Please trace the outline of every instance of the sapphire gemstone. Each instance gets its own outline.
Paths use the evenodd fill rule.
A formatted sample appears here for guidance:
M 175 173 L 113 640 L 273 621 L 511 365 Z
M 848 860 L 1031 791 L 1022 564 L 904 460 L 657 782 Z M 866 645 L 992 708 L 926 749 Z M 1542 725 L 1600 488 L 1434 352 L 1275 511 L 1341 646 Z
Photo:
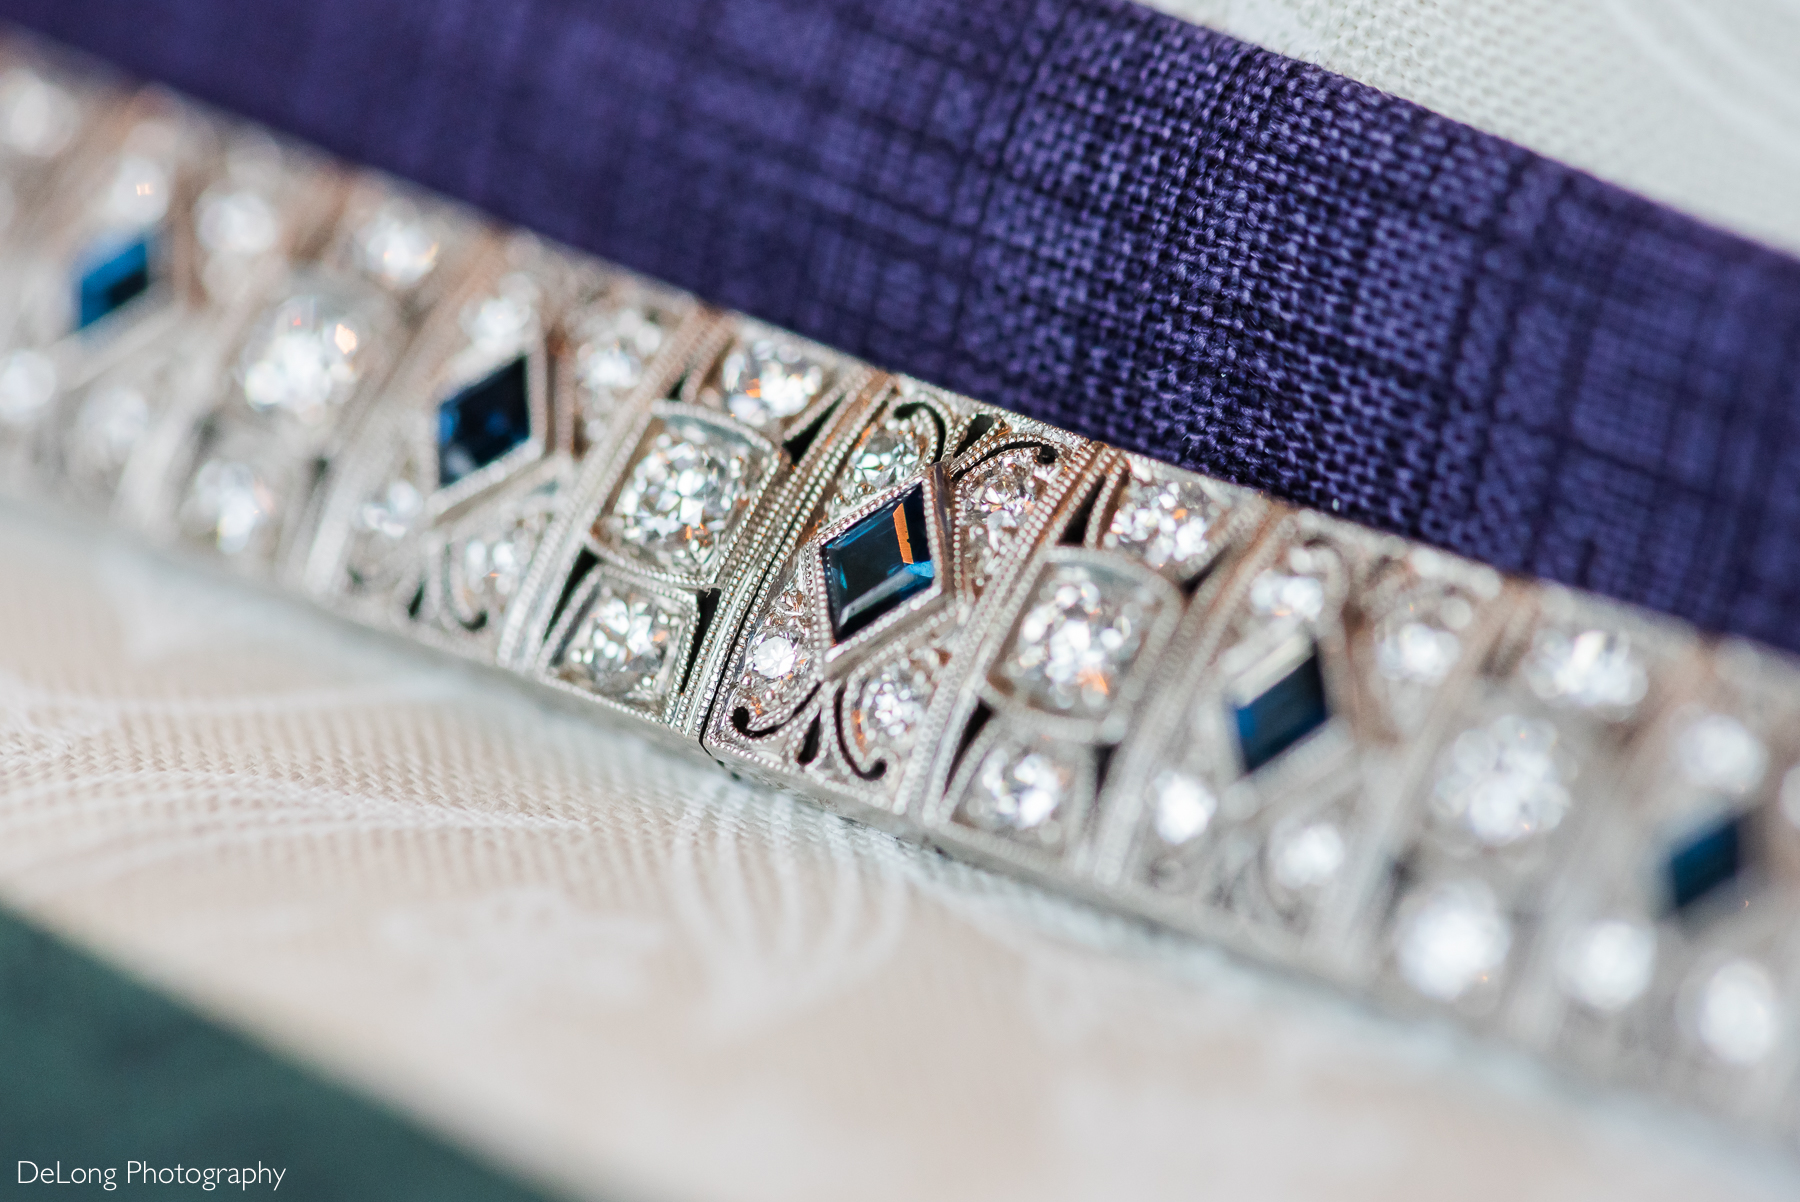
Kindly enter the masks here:
M 1231 705 L 1239 746 L 1246 772 L 1255 772 L 1328 721 L 1329 711 L 1316 647 L 1299 663 L 1254 697 Z
M 829 542 L 823 548 L 827 596 L 835 641 L 841 641 L 866 627 L 931 585 L 936 575 L 927 533 L 924 491 L 921 485 L 875 512 Z
M 1672 911 L 1685 910 L 1738 877 L 1745 867 L 1748 848 L 1747 815 L 1733 814 L 1694 832 L 1670 851 L 1663 871 Z
M 438 407 L 438 455 L 440 487 L 446 487 L 493 463 L 526 441 L 530 434 L 529 380 L 526 357 L 520 356 L 446 399 Z
M 84 329 L 109 316 L 150 289 L 152 249 L 149 235 L 143 235 L 122 243 L 109 242 L 91 251 L 84 259 L 76 282 L 77 304 L 77 329 Z

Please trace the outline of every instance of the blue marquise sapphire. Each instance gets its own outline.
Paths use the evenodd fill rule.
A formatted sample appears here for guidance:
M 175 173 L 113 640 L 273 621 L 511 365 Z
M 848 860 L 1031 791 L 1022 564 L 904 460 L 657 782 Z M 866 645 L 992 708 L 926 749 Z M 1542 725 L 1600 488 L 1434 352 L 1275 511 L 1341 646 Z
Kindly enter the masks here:
M 146 234 L 122 242 L 111 240 L 91 251 L 83 258 L 76 281 L 77 329 L 85 329 L 116 312 L 149 290 L 152 282 L 152 249 L 150 236 Z
M 1304 659 L 1252 697 L 1238 699 L 1230 706 L 1245 772 L 1255 772 L 1326 723 L 1330 715 L 1317 650 L 1313 648 Z
M 530 434 L 529 377 L 527 359 L 522 355 L 444 400 L 438 407 L 438 457 L 440 486 L 446 487 L 493 463 L 526 441 Z
M 1733 814 L 1690 832 L 1669 851 L 1663 868 L 1664 882 L 1671 911 L 1684 911 L 1737 878 L 1745 869 L 1748 849 L 1747 814 Z
M 936 576 L 928 539 L 924 491 L 921 485 L 868 516 L 823 546 L 827 598 L 835 641 L 841 641 L 867 627 L 931 585 Z

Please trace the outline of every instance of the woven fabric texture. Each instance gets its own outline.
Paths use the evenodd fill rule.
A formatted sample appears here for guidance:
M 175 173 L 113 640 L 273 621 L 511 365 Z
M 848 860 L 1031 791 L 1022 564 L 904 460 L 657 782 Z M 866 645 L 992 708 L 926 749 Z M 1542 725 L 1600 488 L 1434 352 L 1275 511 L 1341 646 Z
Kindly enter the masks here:
M 1369 87 L 1149 10 L 1107 0 L 673 0 L 657 5 L 566 0 L 318 0 L 273 8 L 213 0 L 3 0 L 0 13 L 358 158 L 425 182 L 516 221 L 887 365 L 1087 433 L 1388 530 L 1791 648 L 1800 641 L 1800 263 Z
M 907 845 L 542 704 L 485 673 L 337 624 L 297 604 L 0 508 L 0 556 L 27 586 L 0 590 L 0 629 L 33 636 L 0 640 L 0 904 L 101 952 L 278 1049 L 353 1082 L 414 1118 L 569 1196 L 752 1202 L 1243 1199 L 1265 1202 L 1566 1199 L 1584 1202 L 1768 1202 L 1800 1196 L 1800 1167 L 1653 1106 L 1579 1092 L 1445 1028 L 1400 1022 Z M 290 1161 L 295 1198 L 392 1196 L 297 1187 L 311 1160 Z M 168 1151 L 190 1159 L 215 1146 L 199 1136 Z

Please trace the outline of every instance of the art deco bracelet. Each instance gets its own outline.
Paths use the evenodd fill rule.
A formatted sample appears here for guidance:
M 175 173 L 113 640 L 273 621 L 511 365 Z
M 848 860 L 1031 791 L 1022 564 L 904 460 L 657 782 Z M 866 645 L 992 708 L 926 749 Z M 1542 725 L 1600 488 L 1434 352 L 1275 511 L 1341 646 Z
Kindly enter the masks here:
M 607 721 L 630 725 L 851 818 L 1368 996 L 1399 1013 L 1444 1015 L 1596 1080 L 1662 1092 L 1763 1130 L 1800 1135 L 1794 1031 L 1800 866 L 1800 676 L 1782 657 L 1587 596 L 1535 584 L 1132 455 L 878 369 L 309 152 L 169 97 L 84 75 L 12 48 L 0 73 L 0 172 L 7 194 L 0 320 L 0 464 L 9 491 L 74 507 L 299 595 L 339 615 L 512 673 Z

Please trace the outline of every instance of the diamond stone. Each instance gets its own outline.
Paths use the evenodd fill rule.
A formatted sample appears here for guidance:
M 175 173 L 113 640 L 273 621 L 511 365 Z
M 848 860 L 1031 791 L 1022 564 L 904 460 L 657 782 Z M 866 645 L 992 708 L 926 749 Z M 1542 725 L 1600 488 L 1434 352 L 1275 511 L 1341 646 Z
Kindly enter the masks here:
M 1189 842 L 1204 833 L 1217 812 L 1218 804 L 1216 796 L 1203 782 L 1185 773 L 1169 771 L 1160 775 L 1152 786 L 1154 828 L 1161 841 L 1170 846 L 1178 846 Z
M 727 353 L 720 367 L 720 384 L 724 392 L 724 408 L 736 418 L 758 428 L 767 427 L 802 412 L 821 394 L 825 383 L 825 367 L 808 356 L 797 343 L 779 337 L 767 336 L 739 340 Z
M 245 401 L 258 413 L 278 413 L 308 428 L 322 427 L 349 398 L 364 373 L 376 324 L 352 294 L 330 291 L 305 292 L 280 302 L 257 323 L 240 356 L 238 375 Z
M 1160 480 L 1135 464 L 1101 544 L 1107 548 L 1129 552 L 1153 569 L 1169 571 L 1178 578 L 1187 578 L 1206 566 L 1216 549 L 1209 536 L 1223 509 L 1197 481 L 1181 479 Z
M 762 473 L 761 454 L 749 441 L 714 427 L 691 421 L 673 421 L 656 433 L 634 466 L 605 525 L 610 538 L 661 569 L 690 574 L 701 574 L 712 566 L 747 507 Z
M 1056 479 L 1057 464 L 1042 462 L 1037 448 L 1025 447 L 1003 451 L 977 465 L 960 480 L 956 490 L 960 523 L 967 528 L 972 572 L 977 589 L 985 582 L 987 563 L 1010 546 L 1022 526 Z
M 1286 888 L 1297 892 L 1319 888 L 1334 878 L 1344 863 L 1346 852 L 1343 836 L 1335 825 L 1328 822 L 1313 822 L 1280 832 L 1272 847 L 1270 866 L 1276 881 Z
M 639 383 L 647 366 L 668 336 L 659 314 L 639 305 L 602 305 L 585 313 L 572 322 L 576 347 L 573 357 L 585 418 L 602 422 L 610 416 L 619 398 Z
M 120 156 L 105 195 L 106 214 L 115 228 L 143 228 L 159 221 L 167 211 L 170 200 L 170 174 L 164 163 L 146 155 L 128 153 Z M 134 133 L 144 131 L 141 125 Z
M 51 83 L 30 68 L 15 66 L 0 74 L 0 140 L 10 149 L 34 158 L 46 158 L 57 153 L 74 137 L 81 119 L 77 102 L 66 90 Z
M 744 673 L 739 684 L 739 700 L 756 721 L 784 715 L 797 703 L 810 682 L 813 659 L 810 603 L 799 586 L 791 584 L 779 591 L 747 644 Z
M 1440 883 L 1410 900 L 1397 934 L 1396 955 L 1401 975 L 1420 994 L 1442 1001 L 1453 1001 L 1492 976 L 1503 964 L 1511 944 L 1511 930 L 1490 889 L 1476 880 Z
M 1323 611 L 1325 599 L 1323 583 L 1311 576 L 1285 574 L 1269 570 L 1258 576 L 1252 583 L 1249 594 L 1250 605 L 1258 614 L 1280 619 L 1318 620 Z
M 79 409 L 73 434 L 80 459 L 92 470 L 106 475 L 120 470 L 150 427 L 151 415 L 149 402 L 142 390 L 129 384 L 114 384 L 95 389 L 84 401 Z
M 181 509 L 181 524 L 186 534 L 212 542 L 221 553 L 234 557 L 261 544 L 270 533 L 277 511 L 276 493 L 264 475 L 254 465 L 237 460 L 211 459 L 202 464 L 195 474 Z
M 1571 803 L 1555 727 L 1549 722 L 1502 714 L 1486 726 L 1464 732 L 1453 743 L 1435 784 L 1434 807 L 1445 820 L 1459 821 L 1484 844 L 1498 848 L 1557 828 Z
M 1410 621 L 1401 624 L 1379 640 L 1376 649 L 1377 670 L 1387 679 L 1433 685 L 1442 680 L 1455 664 L 1462 648 L 1457 635 L 1424 622 Z
M 451 602 L 470 623 L 483 615 L 500 618 L 512 598 L 517 595 L 549 519 L 547 514 L 538 513 L 522 516 L 496 530 L 464 538 L 452 546 L 450 553 Z
M 274 208 L 256 189 L 245 187 L 215 187 L 203 195 L 197 205 L 196 234 L 201 245 L 207 252 L 245 258 L 261 255 L 274 248 L 280 238 L 280 224 Z
M 914 474 L 934 456 L 937 443 L 936 426 L 927 412 L 919 410 L 904 418 L 890 417 L 882 423 L 866 430 L 848 456 L 827 506 L 827 516 L 833 518 L 858 502 L 894 486 Z
M 1739 958 L 1726 963 L 1714 971 L 1700 990 L 1695 1018 L 1695 1032 L 1706 1049 L 1728 1063 L 1745 1066 L 1756 1063 L 1773 1051 L 1782 1034 L 1782 1004 L 1773 974 L 1756 962 Z
M 672 652 L 678 635 L 678 616 L 654 596 L 609 583 L 600 584 L 589 608 L 568 641 L 559 662 L 559 675 L 573 684 L 616 700 L 642 704 L 655 702 L 667 693 Z
M 1639 997 L 1650 983 L 1656 959 L 1655 933 L 1642 924 L 1617 919 L 1597 921 L 1571 932 L 1560 950 L 1557 963 L 1558 979 L 1567 994 L 1596 1011 L 1611 1013 L 1621 1010 Z
M 49 356 L 34 350 L 25 349 L 12 352 L 0 361 L 0 423 L 17 427 L 30 425 L 54 396 L 58 385 L 58 375 L 55 363 Z
M 1050 570 L 1039 583 L 1031 603 L 1017 623 L 1009 653 L 1002 661 L 1001 671 L 1023 697 L 1042 710 L 1088 717 L 1104 714 L 1116 699 L 1121 681 L 1129 671 L 1141 647 L 1144 630 L 1156 608 L 1156 601 L 1141 589 L 1101 578 L 1085 565 L 1060 565 Z
M 1078 786 L 1078 768 L 1069 760 L 1070 749 L 1045 741 L 1030 743 L 1005 740 L 988 750 L 974 774 L 961 810 L 964 816 L 974 827 L 1024 837 L 1049 846 L 1060 842 Z
M 1647 672 L 1624 634 L 1600 630 L 1587 630 L 1571 636 L 1559 630 L 1544 630 L 1537 635 L 1522 673 L 1535 694 L 1547 702 L 1591 709 L 1598 708 L 1629 710 L 1644 697 L 1647 687 Z
M 436 266 L 441 250 L 441 235 L 435 223 L 424 218 L 417 206 L 405 200 L 393 199 L 383 204 L 357 232 L 355 239 L 356 255 L 363 269 L 389 287 L 405 290 L 423 280 Z
M 1677 763 L 1689 782 L 1736 798 L 1745 795 L 1761 780 L 1767 765 L 1767 750 L 1740 722 L 1728 716 L 1714 713 L 1702 715 L 1689 722 L 1677 736 L 1675 750 Z
M 913 733 L 924 719 L 934 686 L 933 675 L 939 665 L 936 652 L 915 652 L 904 660 L 886 666 L 865 684 L 851 713 L 851 727 L 858 748 L 866 754 L 883 745 L 902 748 L 910 744 Z

